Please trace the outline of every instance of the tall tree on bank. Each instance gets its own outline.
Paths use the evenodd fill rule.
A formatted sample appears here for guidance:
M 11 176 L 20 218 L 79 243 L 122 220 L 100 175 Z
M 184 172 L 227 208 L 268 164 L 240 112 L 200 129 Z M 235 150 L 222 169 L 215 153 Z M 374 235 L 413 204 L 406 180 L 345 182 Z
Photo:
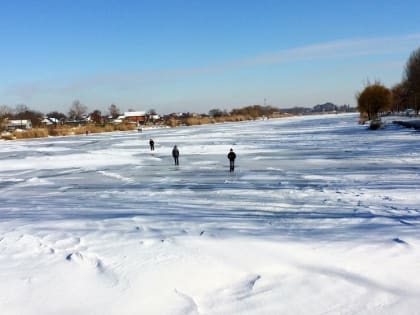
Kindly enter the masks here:
M 64 113 L 56 111 L 53 111 L 48 113 L 45 115 L 49 118 L 53 118 L 57 119 L 61 121 L 65 121 L 67 118 L 67 117 Z
M 221 110 L 217 108 L 213 109 L 211 109 L 208 113 L 210 117 L 216 117 L 214 118 L 221 117 L 229 115 L 228 114 L 226 110 Z
M 148 109 L 150 110 L 146 113 L 149 115 L 157 115 L 157 111 L 156 110 L 152 108 L 153 109 Z
M 10 119 L 31 120 L 32 126 L 37 127 L 39 127 L 43 118 L 43 114 L 42 113 L 37 111 L 31 110 L 24 104 L 17 104 L 14 109 L 6 105 L 1 105 L 0 108 L 0 120 L 6 118 Z
M 408 94 L 410 98 L 410 103 L 418 115 L 420 107 L 420 48 L 419 48 L 413 52 L 412 52 L 407 62 L 405 67 L 404 80 L 407 82 Z
M 41 125 L 42 120 L 44 116 L 42 112 L 31 110 L 24 104 L 17 104 L 15 108 L 15 114 L 13 115 L 13 119 L 22 120 L 30 120 L 32 124 L 33 127 L 40 127 Z
M 108 107 L 109 112 L 109 116 L 113 119 L 117 118 L 120 114 L 120 111 L 116 104 L 111 104 L 109 108 Z
M 99 124 L 103 122 L 102 115 L 101 111 L 99 110 L 95 110 L 91 113 L 90 114 L 90 119 L 97 124 Z
M 22 113 L 24 113 L 30 110 L 28 106 L 24 104 L 17 104 L 15 107 L 15 111 L 16 115 L 18 115 Z
M 396 84 L 391 88 L 392 100 L 392 111 L 397 113 L 406 110 L 408 107 L 408 101 L 409 97 L 407 87 L 407 83 L 405 80 L 404 82 Z
M 378 82 L 374 82 L 376 83 L 366 86 L 364 90 L 356 95 L 357 102 L 359 111 L 361 115 L 366 114 L 369 121 L 378 117 L 378 113 L 388 111 L 391 107 L 392 101 L 391 94 L 390 90 Z
M 87 112 L 87 107 L 78 100 L 74 100 L 72 104 L 69 111 L 68 115 L 69 119 L 74 120 L 80 120 Z
M 0 105 L 0 119 L 3 118 L 7 117 L 11 117 L 13 114 L 13 109 L 7 105 Z

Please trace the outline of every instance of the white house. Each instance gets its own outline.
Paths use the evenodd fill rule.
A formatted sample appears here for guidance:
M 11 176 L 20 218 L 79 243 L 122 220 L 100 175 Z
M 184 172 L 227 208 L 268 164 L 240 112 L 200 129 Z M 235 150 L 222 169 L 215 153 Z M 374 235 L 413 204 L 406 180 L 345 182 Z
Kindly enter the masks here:
M 25 130 L 32 129 L 32 125 L 31 120 L 8 120 L 6 123 L 6 129 L 9 130 L 23 129 Z
M 60 122 L 57 118 L 49 117 L 45 117 L 41 122 L 44 124 L 48 126 L 51 125 L 56 125 L 60 123 Z

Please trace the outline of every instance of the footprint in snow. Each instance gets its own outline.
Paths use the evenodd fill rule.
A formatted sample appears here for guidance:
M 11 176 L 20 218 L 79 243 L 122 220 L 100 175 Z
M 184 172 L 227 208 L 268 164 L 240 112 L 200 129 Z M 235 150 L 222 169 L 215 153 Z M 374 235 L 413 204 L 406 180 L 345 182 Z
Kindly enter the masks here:
M 407 245 L 409 244 L 403 240 L 399 238 L 394 238 L 393 241 L 398 244 L 402 244 Z
M 224 294 L 226 294 L 238 300 L 242 300 L 248 298 L 252 296 L 252 292 L 256 283 L 262 277 L 259 275 L 252 275 L 241 281 L 223 290 Z
M 414 224 L 411 223 L 403 220 L 399 220 L 400 223 L 406 225 L 410 225 L 410 226 Z
M 80 252 L 74 252 L 67 255 L 66 258 L 67 261 L 71 262 L 83 267 L 86 267 L 98 270 L 98 271 L 103 272 L 103 264 L 101 260 L 95 256 L 87 255 L 84 254 Z
M 194 315 L 198 315 L 199 313 L 197 304 L 193 298 L 193 297 L 179 291 L 179 290 L 175 289 L 175 293 L 176 295 L 180 301 L 179 306 L 179 311 L 178 309 L 176 313 L 183 314 Z

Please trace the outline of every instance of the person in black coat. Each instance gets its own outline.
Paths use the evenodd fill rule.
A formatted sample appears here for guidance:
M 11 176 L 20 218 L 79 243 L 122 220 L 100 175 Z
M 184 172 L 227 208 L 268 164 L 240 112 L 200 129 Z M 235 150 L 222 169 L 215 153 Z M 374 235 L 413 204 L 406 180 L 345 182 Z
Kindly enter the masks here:
M 175 165 L 179 165 L 179 151 L 176 145 L 173 147 L 172 154 L 172 155 L 174 159 Z
M 149 140 L 150 150 L 153 151 L 154 151 L 154 140 L 152 139 Z
M 230 162 L 230 172 L 233 172 L 234 170 L 234 162 L 236 158 L 236 154 L 234 152 L 232 148 L 231 147 L 230 151 L 227 156 Z

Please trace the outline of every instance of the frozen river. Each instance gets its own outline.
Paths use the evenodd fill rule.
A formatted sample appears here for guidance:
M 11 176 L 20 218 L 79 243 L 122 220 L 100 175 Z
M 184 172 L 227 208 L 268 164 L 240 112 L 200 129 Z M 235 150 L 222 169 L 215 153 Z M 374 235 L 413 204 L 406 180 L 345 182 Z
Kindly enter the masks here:
M 416 278 L 420 269 L 420 132 L 393 126 L 380 131 L 370 131 L 357 123 L 357 114 L 312 116 L 165 129 L 144 129 L 142 133 L 127 132 L 0 142 L 0 314 L 416 314 L 420 308 L 420 283 Z M 235 172 L 230 175 L 227 154 L 232 147 L 237 155 Z M 180 149 L 180 166 L 174 166 L 170 151 L 175 144 Z M 148 143 L 151 137 L 155 142 L 155 151 L 150 151 Z

